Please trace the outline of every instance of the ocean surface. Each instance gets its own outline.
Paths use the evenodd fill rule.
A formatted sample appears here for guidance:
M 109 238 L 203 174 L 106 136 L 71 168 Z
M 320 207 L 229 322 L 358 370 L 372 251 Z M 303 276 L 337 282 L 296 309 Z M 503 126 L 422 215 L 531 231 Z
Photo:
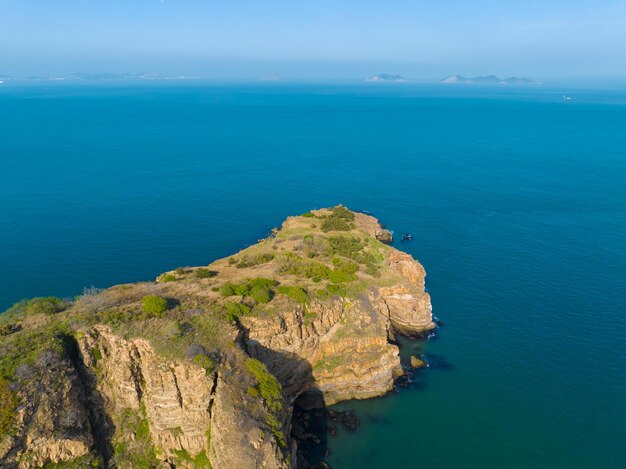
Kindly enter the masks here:
M 410 384 L 383 398 L 340 404 L 339 408 L 355 410 L 361 421 L 360 429 L 328 438 L 332 468 L 614 468 L 626 466 L 626 91 L 562 90 L 540 86 L 519 88 L 399 84 L 393 85 L 221 84 L 197 82 L 141 83 L 100 84 L 0 84 L 0 311 L 26 296 L 76 296 L 85 288 L 149 279 L 178 266 L 206 264 L 255 242 L 289 215 L 339 203 L 371 212 L 398 234 L 412 232 L 413 242 L 394 244 L 423 262 L 436 316 L 445 323 L 429 341 L 403 341 L 403 357 L 420 350 L 432 366 L 416 373 Z

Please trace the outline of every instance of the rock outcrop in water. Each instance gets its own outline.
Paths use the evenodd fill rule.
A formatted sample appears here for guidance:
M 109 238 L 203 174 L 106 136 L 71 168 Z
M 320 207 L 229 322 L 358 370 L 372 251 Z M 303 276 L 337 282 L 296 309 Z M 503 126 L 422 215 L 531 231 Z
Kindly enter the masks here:
M 64 462 L 69 467 L 138 467 L 289 468 L 297 465 L 297 443 L 291 435 L 293 407 L 297 400 L 301 407 L 323 406 L 345 400 L 369 398 L 387 393 L 402 371 L 393 333 L 416 335 L 434 328 L 429 295 L 424 290 L 425 271 L 417 261 L 381 241 L 391 241 L 391 234 L 369 215 L 353 213 L 341 206 L 289 218 L 272 236 L 243 251 L 205 267 L 181 268 L 161 275 L 156 282 L 116 286 L 102 291 L 88 291 L 73 302 L 42 298 L 19 303 L 1 317 L 0 332 L 0 467 L 29 468 Z

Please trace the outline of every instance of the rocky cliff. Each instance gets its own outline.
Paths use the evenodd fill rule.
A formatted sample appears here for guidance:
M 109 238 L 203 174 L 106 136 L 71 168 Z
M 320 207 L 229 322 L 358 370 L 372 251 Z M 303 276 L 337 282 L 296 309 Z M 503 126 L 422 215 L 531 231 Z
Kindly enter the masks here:
M 339 206 L 288 218 L 272 236 L 245 250 L 204 267 L 186 267 L 162 274 L 156 282 L 122 285 L 105 290 L 89 290 L 72 302 L 45 297 L 19 303 L 2 316 L 0 323 L 0 466 L 10 468 L 57 467 L 142 467 L 285 468 L 297 466 L 297 442 L 291 435 L 293 406 L 313 407 L 382 395 L 392 389 L 394 379 L 403 373 L 393 334 L 415 335 L 433 329 L 430 299 L 424 288 L 425 271 L 417 261 L 388 245 L 392 236 L 374 218 Z

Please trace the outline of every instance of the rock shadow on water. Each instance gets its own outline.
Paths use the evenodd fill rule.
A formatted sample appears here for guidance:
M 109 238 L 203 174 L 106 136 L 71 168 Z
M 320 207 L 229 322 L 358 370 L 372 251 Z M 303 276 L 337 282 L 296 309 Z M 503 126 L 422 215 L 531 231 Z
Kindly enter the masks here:
M 329 466 L 323 461 L 329 455 L 328 444 L 329 417 L 323 394 L 316 385 L 311 366 L 309 362 L 295 354 L 282 351 L 273 350 L 263 346 L 254 340 L 244 340 L 245 346 L 250 355 L 264 363 L 270 372 L 274 374 L 283 387 L 284 405 L 288 420 L 285 424 L 296 446 L 297 468 L 322 468 Z
M 450 371 L 454 369 L 454 366 L 448 361 L 446 357 L 440 355 L 432 354 L 424 354 L 424 358 L 428 364 L 428 367 L 433 370 L 437 370 Z

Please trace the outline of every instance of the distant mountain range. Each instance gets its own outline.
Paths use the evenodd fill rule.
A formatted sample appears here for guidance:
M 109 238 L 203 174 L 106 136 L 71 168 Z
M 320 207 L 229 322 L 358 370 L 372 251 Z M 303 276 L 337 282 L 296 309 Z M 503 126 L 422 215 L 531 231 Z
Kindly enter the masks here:
M 442 83 L 454 83 L 477 84 L 511 84 L 515 85 L 524 84 L 539 84 L 539 82 L 525 77 L 511 77 L 503 79 L 494 75 L 473 77 L 465 77 L 458 75 L 454 75 L 441 80 Z
M 383 73 L 384 74 L 379 74 L 368 78 L 364 81 L 369 82 L 408 82 L 405 78 L 400 75 L 395 75 Z

